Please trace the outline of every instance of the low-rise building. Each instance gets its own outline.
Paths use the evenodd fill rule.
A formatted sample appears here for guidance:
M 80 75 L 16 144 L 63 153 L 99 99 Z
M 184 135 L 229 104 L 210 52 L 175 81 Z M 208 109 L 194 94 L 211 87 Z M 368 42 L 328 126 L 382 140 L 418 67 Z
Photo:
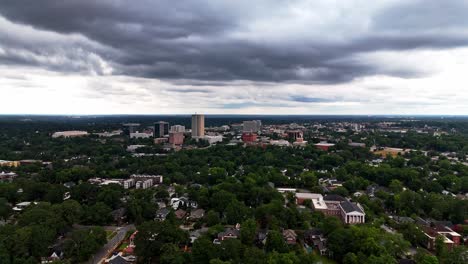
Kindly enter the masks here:
M 459 246 L 461 242 L 461 235 L 450 228 L 446 226 L 440 225 L 433 226 L 421 226 L 423 232 L 426 237 L 426 248 L 430 250 L 435 250 L 435 243 L 438 236 L 442 237 L 444 242 L 448 249 L 451 249 L 456 246 Z
M 153 186 L 153 180 L 151 179 L 146 179 L 148 180 L 137 181 L 136 184 L 136 189 L 147 189 Z
M 306 200 L 311 201 L 312 206 L 314 210 L 323 212 L 325 213 L 327 209 L 327 206 L 324 200 L 322 195 L 317 193 L 297 193 L 295 194 L 296 200 L 296 204 L 301 205 L 303 205 Z
M 319 142 L 321 143 L 317 143 L 316 142 L 315 147 L 324 151 L 328 151 L 330 148 L 335 146 L 335 144 L 331 143 L 323 142 Z
M 0 172 L 0 182 L 10 182 L 18 176 L 16 173 L 12 172 L 2 172 L 4 171 Z
M 18 161 L 14 161 L 0 160 L 0 167 L 16 167 L 20 166 L 20 162 Z
M 124 181 L 123 184 L 124 189 L 128 189 L 132 188 L 135 184 L 135 179 L 128 179 Z
M 130 138 L 148 138 L 152 137 L 152 134 L 143 132 L 136 132 L 134 133 L 130 133 Z
M 223 140 L 223 136 L 221 135 L 206 135 L 202 138 L 205 139 L 210 144 L 214 144 L 220 142 L 224 141 Z
M 87 131 L 60 131 L 52 134 L 52 138 L 64 137 L 65 138 L 74 137 L 78 137 L 85 136 L 89 135 Z
M 344 201 L 340 203 L 341 214 L 341 218 L 344 223 L 349 224 L 360 224 L 365 223 L 365 215 L 364 210 L 360 205 L 359 203 L 353 203 L 349 201 Z

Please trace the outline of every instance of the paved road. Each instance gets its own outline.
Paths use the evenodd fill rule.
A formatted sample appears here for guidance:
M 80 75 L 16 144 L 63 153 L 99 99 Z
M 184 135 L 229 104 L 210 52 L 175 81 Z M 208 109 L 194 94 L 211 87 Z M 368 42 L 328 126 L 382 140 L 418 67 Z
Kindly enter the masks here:
M 99 251 L 95 253 L 87 263 L 88 264 L 98 264 L 103 263 L 106 258 L 122 241 L 125 237 L 126 233 L 130 230 L 134 230 L 136 229 L 134 225 L 125 225 L 127 226 L 120 227 L 120 229 L 116 227 L 111 228 L 109 227 L 105 227 L 105 229 L 114 230 L 118 233 L 102 247 Z

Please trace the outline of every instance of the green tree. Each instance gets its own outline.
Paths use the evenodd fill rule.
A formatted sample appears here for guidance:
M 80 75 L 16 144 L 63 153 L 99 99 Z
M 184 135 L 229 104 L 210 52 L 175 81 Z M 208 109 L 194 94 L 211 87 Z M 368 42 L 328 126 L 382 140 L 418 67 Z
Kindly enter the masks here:
M 161 250 L 162 253 L 159 260 L 159 263 L 164 264 L 182 264 L 186 263 L 186 260 L 183 253 L 177 245 L 172 243 L 167 243 L 162 245 Z
M 248 219 L 242 223 L 240 232 L 241 236 L 240 237 L 243 244 L 248 245 L 252 245 L 254 241 L 256 234 L 257 225 L 254 219 Z
M 268 233 L 266 242 L 265 247 L 265 249 L 269 252 L 275 251 L 279 253 L 285 253 L 288 251 L 288 247 L 284 240 L 284 239 L 281 233 L 277 231 L 273 230 Z

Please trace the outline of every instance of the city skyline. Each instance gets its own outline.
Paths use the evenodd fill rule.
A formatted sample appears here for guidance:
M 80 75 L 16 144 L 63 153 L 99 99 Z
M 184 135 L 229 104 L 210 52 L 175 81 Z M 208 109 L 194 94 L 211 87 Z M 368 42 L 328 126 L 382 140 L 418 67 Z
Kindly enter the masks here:
M 343 1 L 316 1 L 294 0 L 277 5 L 277 1 L 187 1 L 134 1 L 131 5 L 126 1 L 113 0 L 99 1 L 67 1 L 58 3 L 49 0 L 38 3 L 27 3 L 20 1 L 5 1 L 0 8 L 0 98 L 5 98 L 0 105 L 0 114 L 102 115 L 107 114 L 202 114 L 343 115 L 468 115 L 468 91 L 465 86 L 468 81 L 468 24 L 466 18 L 468 3 L 462 0 L 439 1 L 435 0 L 388 0 L 372 3 L 363 0 Z

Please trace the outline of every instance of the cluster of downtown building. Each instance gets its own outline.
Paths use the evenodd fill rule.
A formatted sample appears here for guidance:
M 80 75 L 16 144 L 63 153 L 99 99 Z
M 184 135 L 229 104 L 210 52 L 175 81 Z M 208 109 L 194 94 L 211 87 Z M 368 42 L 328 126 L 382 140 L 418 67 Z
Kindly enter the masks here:
M 147 139 L 152 138 L 155 144 L 163 145 L 164 149 L 168 150 L 172 149 L 176 150 L 187 147 L 189 148 L 194 147 L 193 140 L 187 141 L 187 139 L 194 139 L 195 141 L 204 140 L 210 145 L 222 142 L 233 145 L 239 144 L 259 146 L 271 145 L 283 147 L 302 147 L 308 144 L 304 139 L 304 133 L 308 131 L 306 127 L 294 123 L 290 124 L 273 124 L 263 125 L 261 120 L 246 120 L 239 123 L 233 123 L 215 127 L 205 127 L 205 116 L 201 114 L 195 114 L 191 116 L 191 129 L 186 129 L 185 125 L 175 124 L 171 124 L 166 121 L 158 121 L 150 125 L 137 123 L 128 123 L 122 124 L 122 129 L 108 132 L 92 133 L 101 137 L 110 137 L 123 135 L 133 139 Z M 52 138 L 65 137 L 78 137 L 91 135 L 86 131 L 60 131 L 52 134 Z M 314 144 L 316 147 L 326 151 L 335 145 L 324 140 Z M 147 145 L 128 145 L 127 150 L 131 152 L 135 152 L 139 148 L 145 147 Z

